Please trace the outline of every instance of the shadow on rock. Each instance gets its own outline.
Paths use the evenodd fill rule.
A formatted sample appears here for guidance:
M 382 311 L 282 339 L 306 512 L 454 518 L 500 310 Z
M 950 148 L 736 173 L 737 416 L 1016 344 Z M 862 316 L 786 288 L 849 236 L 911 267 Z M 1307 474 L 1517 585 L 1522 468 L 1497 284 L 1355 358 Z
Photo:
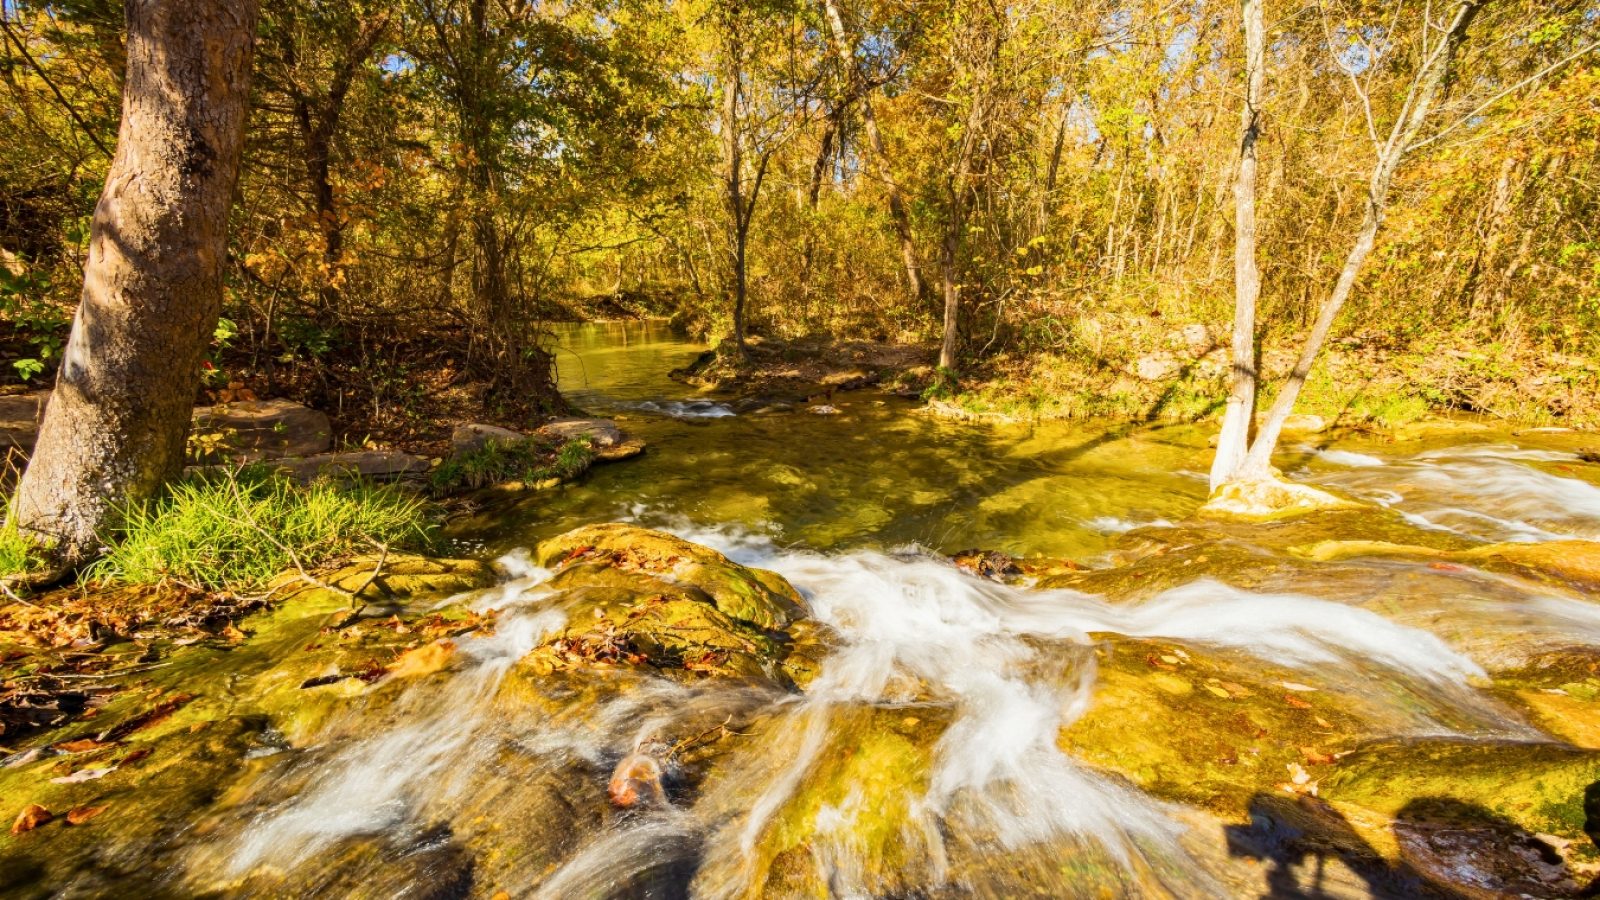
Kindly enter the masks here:
M 1367 843 L 1337 810 L 1313 797 L 1261 793 L 1252 798 L 1249 807 L 1251 824 L 1226 827 L 1230 855 L 1258 859 L 1267 865 L 1265 898 L 1304 900 L 1356 897 L 1401 898 L 1457 898 L 1463 895 L 1431 885 L 1405 863 L 1391 864 Z

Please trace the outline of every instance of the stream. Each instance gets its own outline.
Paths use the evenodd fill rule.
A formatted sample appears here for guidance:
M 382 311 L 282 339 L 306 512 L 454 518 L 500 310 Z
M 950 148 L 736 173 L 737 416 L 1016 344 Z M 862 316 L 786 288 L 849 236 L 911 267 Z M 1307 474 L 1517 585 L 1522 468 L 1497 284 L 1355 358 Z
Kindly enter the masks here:
M 983 425 L 940 421 L 906 400 L 868 390 L 836 395 L 836 416 L 795 411 L 743 414 L 666 377 L 701 351 L 657 322 L 583 324 L 558 330 L 561 389 L 577 407 L 618 421 L 650 446 L 639 459 L 595 468 L 581 483 L 492 505 L 450 526 L 456 555 L 499 560 L 500 582 L 457 599 L 474 613 L 497 612 L 494 629 L 463 634 L 445 673 L 355 698 L 298 737 L 256 738 L 202 802 L 195 822 L 163 837 L 161 855 L 135 866 L 156 892 L 234 896 L 513 897 L 1236 897 L 1489 896 L 1553 866 L 1526 894 L 1558 896 L 1583 884 L 1576 849 L 1553 863 L 1542 850 L 1492 853 L 1404 790 L 1438 801 L 1434 781 L 1473 778 L 1488 797 L 1539 765 L 1541 786 L 1576 778 L 1550 822 L 1581 808 L 1594 736 L 1552 725 L 1572 713 L 1600 653 L 1600 609 L 1582 586 L 1470 557 L 1475 547 L 1600 539 L 1600 466 L 1582 461 L 1586 436 L 1473 426 L 1286 440 L 1278 465 L 1287 475 L 1366 501 L 1369 510 L 1259 525 L 1193 520 L 1206 495 L 1207 430 L 1201 426 Z M 816 676 L 799 691 L 755 678 L 668 678 L 630 667 L 532 677 L 516 664 L 578 614 L 530 548 L 580 526 L 619 521 L 667 532 L 788 579 L 827 638 Z M 1003 584 L 954 568 L 945 556 L 978 547 L 1023 561 L 1075 561 L 1038 578 Z M 661 764 L 659 797 L 624 810 L 606 802 L 607 780 L 620 763 L 652 751 Z M 1524 808 L 1480 802 L 1494 836 L 1557 829 Z M 1359 539 L 1422 549 L 1319 557 L 1306 547 Z M 263 650 L 254 669 L 219 676 L 238 697 L 278 651 Z M 71 895 L 105 889 L 86 873 Z M 101 874 L 125 870 L 110 852 Z

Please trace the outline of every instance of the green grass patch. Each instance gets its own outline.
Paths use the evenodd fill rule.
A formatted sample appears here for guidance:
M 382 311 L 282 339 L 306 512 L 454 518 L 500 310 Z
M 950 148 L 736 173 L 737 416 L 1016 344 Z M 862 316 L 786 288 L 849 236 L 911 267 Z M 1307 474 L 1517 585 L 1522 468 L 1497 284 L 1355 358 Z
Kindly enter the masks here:
M 0 526 L 0 577 L 19 575 L 34 567 L 34 561 L 29 543 L 7 516 L 8 521 Z M 9 510 L 9 502 L 5 502 L 5 509 Z
M 361 482 L 320 481 L 305 487 L 277 474 L 248 469 L 230 473 L 195 476 L 170 486 L 163 498 L 128 510 L 118 531 L 110 536 L 108 553 L 84 572 L 84 581 L 103 580 L 127 583 L 153 583 L 168 577 L 209 589 L 256 587 L 298 564 L 308 569 L 319 568 L 355 554 L 374 552 L 373 541 L 397 550 L 425 551 L 432 548 L 440 516 L 431 503 L 398 487 Z
M 430 486 L 435 493 L 446 493 L 457 490 L 482 488 L 490 485 L 511 482 L 533 484 L 551 479 L 570 480 L 584 473 L 592 463 L 594 455 L 587 439 L 579 438 L 567 442 L 558 448 L 535 439 L 510 442 L 491 441 L 476 450 L 454 456 L 437 466 L 429 476 Z

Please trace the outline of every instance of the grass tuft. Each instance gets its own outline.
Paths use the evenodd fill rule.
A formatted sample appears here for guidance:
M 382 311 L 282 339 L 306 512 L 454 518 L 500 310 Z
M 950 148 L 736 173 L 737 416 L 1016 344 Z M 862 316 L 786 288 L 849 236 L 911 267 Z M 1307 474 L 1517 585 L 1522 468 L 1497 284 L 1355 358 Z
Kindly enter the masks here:
M 85 571 L 83 579 L 152 584 L 168 577 L 208 589 L 256 587 L 298 564 L 310 570 L 372 549 L 374 540 L 396 550 L 426 551 L 432 547 L 440 516 L 430 503 L 397 487 L 361 482 L 320 481 L 304 487 L 284 477 L 257 469 L 194 476 L 170 486 L 163 498 L 128 510 L 105 555 Z
M 576 438 L 557 448 L 534 439 L 510 442 L 490 441 L 478 449 L 455 456 L 436 467 L 430 475 L 430 486 L 437 494 L 510 482 L 533 484 L 551 479 L 570 480 L 585 472 L 592 463 L 594 455 L 587 439 Z

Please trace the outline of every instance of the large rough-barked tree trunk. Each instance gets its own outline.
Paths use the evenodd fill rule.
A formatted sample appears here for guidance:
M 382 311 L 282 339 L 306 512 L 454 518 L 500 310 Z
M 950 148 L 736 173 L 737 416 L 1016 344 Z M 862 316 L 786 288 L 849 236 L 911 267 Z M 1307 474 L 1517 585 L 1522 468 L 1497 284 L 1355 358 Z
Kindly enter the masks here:
M 32 459 L 19 485 L 13 515 L 21 530 L 42 543 L 54 563 L 71 566 L 91 558 L 122 507 L 153 497 L 164 481 L 180 472 L 203 353 L 219 317 L 228 213 L 238 174 L 257 14 L 257 0 L 126 0 L 127 68 L 118 145 L 93 221 L 81 300 Z
M 1246 90 L 1242 111 L 1240 151 L 1235 182 L 1235 308 L 1231 346 L 1231 379 L 1223 423 L 1210 476 L 1210 487 L 1214 490 L 1239 470 L 1246 458 L 1250 427 L 1256 410 L 1257 366 L 1255 347 L 1255 319 L 1261 284 L 1257 255 L 1256 191 L 1257 177 L 1257 144 L 1260 128 L 1260 111 L 1265 78 L 1265 20 L 1262 0 L 1242 0 Z

